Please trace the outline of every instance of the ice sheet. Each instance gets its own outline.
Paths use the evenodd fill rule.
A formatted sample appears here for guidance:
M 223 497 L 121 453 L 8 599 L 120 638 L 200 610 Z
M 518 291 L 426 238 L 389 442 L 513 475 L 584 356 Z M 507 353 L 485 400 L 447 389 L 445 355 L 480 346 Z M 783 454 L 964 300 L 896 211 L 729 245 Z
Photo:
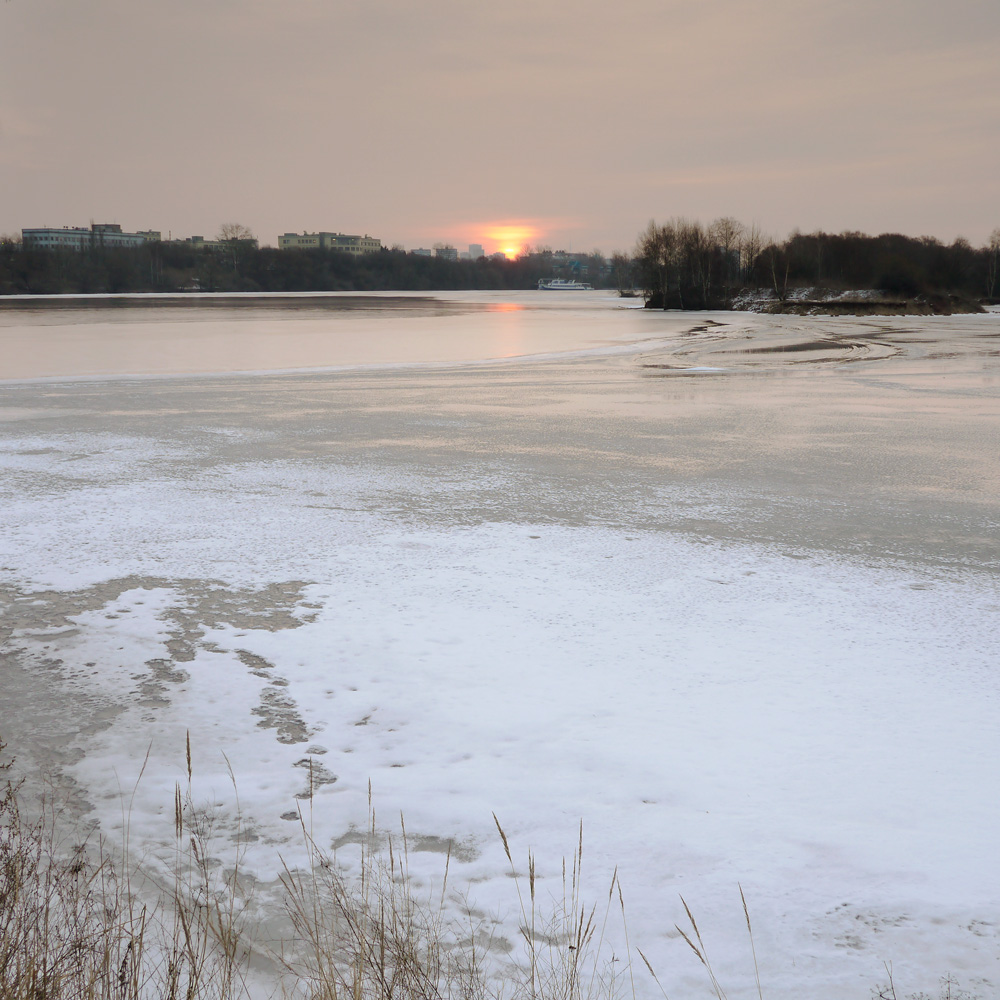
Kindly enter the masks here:
M 247 859 L 264 880 L 302 852 L 298 813 L 351 864 L 351 834 L 367 822 L 369 779 L 384 828 L 402 811 L 414 844 L 413 873 L 424 885 L 441 876 L 443 842 L 457 844 L 451 877 L 516 947 L 518 910 L 491 813 L 501 818 L 520 866 L 536 851 L 543 895 L 554 890 L 583 820 L 587 886 L 596 901 L 619 866 L 633 941 L 649 957 L 670 997 L 708 995 L 703 971 L 672 926 L 682 920 L 681 893 L 692 907 L 730 997 L 756 996 L 738 882 L 751 906 L 766 996 L 865 997 L 891 961 L 900 988 L 931 991 L 946 972 L 986 997 L 1000 980 L 998 907 L 1000 594 L 980 537 L 996 513 L 984 492 L 989 473 L 968 462 L 965 483 L 937 486 L 917 522 L 927 558 L 892 557 L 893 531 L 872 496 L 885 496 L 886 478 L 829 466 L 829 453 L 913 398 L 890 381 L 912 374 L 885 366 L 856 393 L 874 408 L 837 441 L 805 437 L 799 487 L 763 494 L 730 455 L 751 446 L 751 437 L 706 430 L 713 409 L 749 397 L 719 381 L 657 397 L 639 368 L 594 359 L 537 385 L 528 369 L 507 375 L 504 392 L 484 373 L 461 375 L 464 397 L 443 377 L 415 373 L 377 384 L 336 378 L 144 387 L 25 389 L 8 400 L 24 418 L 3 423 L 4 530 L 0 539 L 8 654 L 5 714 L 15 749 L 58 766 L 86 813 L 113 837 L 148 752 L 129 818 L 133 841 L 153 853 L 171 841 L 173 786 L 184 779 L 185 733 L 191 734 L 198 799 L 218 804 L 222 834 L 232 831 L 231 764 L 252 845 Z M 997 422 L 985 395 L 965 396 L 979 428 L 970 445 L 938 388 L 927 424 L 959 454 L 985 452 Z M 899 498 L 930 493 L 919 445 L 904 453 L 898 441 L 887 449 Z M 652 478 L 642 449 L 659 406 L 667 458 Z M 847 389 L 831 377 L 801 388 L 821 408 L 845 406 Z M 815 485 L 840 486 L 847 513 L 823 512 Z M 756 505 L 784 524 L 750 538 L 750 512 Z M 702 430 L 683 429 L 663 399 L 702 417 Z M 676 465 L 696 443 L 703 465 Z M 658 992 L 638 963 L 641 995 Z M 817 525 L 811 545 L 805 518 L 813 508 Z

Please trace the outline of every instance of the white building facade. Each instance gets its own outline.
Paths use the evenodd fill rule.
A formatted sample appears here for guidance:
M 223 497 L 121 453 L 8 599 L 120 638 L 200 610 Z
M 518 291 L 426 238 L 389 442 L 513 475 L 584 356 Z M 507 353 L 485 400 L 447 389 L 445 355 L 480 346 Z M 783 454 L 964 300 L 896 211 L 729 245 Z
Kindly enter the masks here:
M 62 250 L 85 251 L 97 248 L 122 248 L 137 247 L 159 239 L 160 234 L 153 231 L 134 233 L 123 232 L 119 224 L 92 224 L 90 228 L 76 227 L 22 229 L 22 239 L 24 248 L 30 250 Z
M 380 240 L 367 235 L 362 236 L 328 232 L 307 233 L 286 233 L 279 236 L 279 249 L 330 249 L 353 254 L 377 253 L 383 247 Z

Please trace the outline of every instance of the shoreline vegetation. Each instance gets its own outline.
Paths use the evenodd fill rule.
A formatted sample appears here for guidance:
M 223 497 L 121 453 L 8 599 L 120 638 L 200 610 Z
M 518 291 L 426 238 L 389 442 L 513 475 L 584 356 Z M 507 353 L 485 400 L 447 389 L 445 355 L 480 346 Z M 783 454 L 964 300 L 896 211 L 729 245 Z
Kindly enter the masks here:
M 155 850 L 130 842 L 128 796 L 123 794 L 123 842 L 113 845 L 93 830 L 83 836 L 55 804 L 10 776 L 13 760 L 0 760 L 0 870 L 0 998 L 8 1000 L 200 1000 L 285 996 L 330 1000 L 637 1000 L 636 977 L 644 973 L 662 994 L 654 970 L 640 950 L 629 945 L 623 895 L 616 868 L 605 896 L 594 904 L 583 897 L 583 827 L 571 859 L 563 859 L 562 894 L 542 903 L 530 849 L 522 871 L 499 819 L 493 818 L 507 863 L 520 941 L 510 942 L 498 935 L 498 916 L 479 912 L 449 883 L 450 849 L 444 859 L 439 881 L 427 885 L 411 876 L 405 819 L 394 834 L 378 828 L 369 785 L 369 824 L 359 837 L 360 861 L 343 867 L 333 851 L 321 846 L 308 814 L 299 816 L 306 859 L 296 866 L 281 860 L 276 885 L 259 883 L 245 861 L 248 836 L 242 815 L 218 830 L 216 807 L 203 807 L 195 800 L 190 738 L 188 734 L 186 782 L 174 786 L 172 848 Z M 677 931 L 705 968 L 717 1000 L 725 1000 L 707 958 L 697 923 L 684 903 L 691 927 Z
M 531 850 L 521 871 L 499 819 L 493 817 L 508 867 L 521 941 L 516 944 L 497 937 L 497 919 L 475 911 L 463 891 L 449 885 L 450 849 L 439 882 L 426 886 L 411 877 L 405 819 L 395 835 L 377 828 L 369 785 L 369 827 L 360 840 L 360 863 L 349 869 L 320 844 L 307 816 L 299 816 L 307 862 L 293 867 L 282 861 L 276 889 L 261 900 L 262 886 L 245 862 L 247 837 L 241 815 L 236 816 L 236 832 L 216 830 L 213 810 L 200 807 L 194 796 L 191 746 L 188 734 L 186 783 L 176 782 L 172 814 L 172 847 L 154 856 L 149 846 L 130 843 L 128 802 L 123 794 L 123 842 L 114 846 L 93 830 L 84 834 L 50 801 L 11 776 L 13 759 L 0 757 L 0 996 L 5 1000 L 205 1000 L 289 996 L 318 1000 L 624 1000 L 667 995 L 640 945 L 643 928 L 631 928 L 616 867 L 606 893 L 593 903 L 583 896 L 583 825 L 570 859 L 563 858 L 562 893 L 543 902 L 536 890 L 535 860 Z M 675 925 L 680 955 L 701 965 L 704 995 L 729 1000 L 712 966 L 694 914 L 682 896 L 686 926 Z M 740 994 L 764 999 L 750 910 L 741 885 L 737 887 L 752 958 Z M 870 987 L 871 1000 L 934 1000 L 928 993 L 899 993 L 888 962 L 884 982 Z M 979 1000 L 948 974 L 940 980 L 939 1000 Z M 280 913 L 269 934 L 262 933 L 269 905 Z
M 978 249 L 961 237 L 947 245 L 933 238 L 886 234 L 871 236 L 857 232 L 794 234 L 781 241 L 729 217 L 708 224 L 676 218 L 661 224 L 650 221 L 631 252 L 570 254 L 544 247 L 525 247 L 515 259 L 455 260 L 409 253 L 397 247 L 359 256 L 331 249 L 277 250 L 243 238 L 224 241 L 225 249 L 199 249 L 173 243 L 151 242 L 138 248 L 94 248 L 88 251 L 40 250 L 23 247 L 18 237 L 0 237 L 0 303 L 10 308 L 16 302 L 4 296 L 156 294 L 174 296 L 160 304 L 176 304 L 185 293 L 408 292 L 536 289 L 540 280 L 580 280 L 624 296 L 642 297 L 646 308 L 692 310 L 728 309 L 778 313 L 932 315 L 982 311 L 984 305 L 1000 303 L 1000 227 Z
M 944 315 L 960 312 L 983 312 L 983 305 L 995 303 L 1000 289 L 1000 228 L 993 231 L 986 246 L 977 249 L 961 237 L 948 246 L 930 237 L 915 238 L 897 234 L 870 236 L 858 232 L 804 234 L 795 232 L 781 243 L 763 233 L 756 224 L 747 226 L 733 218 L 720 218 L 708 225 L 676 218 L 660 225 L 651 220 L 637 241 L 634 263 L 648 308 L 695 310 L 721 308 L 776 313 L 815 314 L 890 314 Z

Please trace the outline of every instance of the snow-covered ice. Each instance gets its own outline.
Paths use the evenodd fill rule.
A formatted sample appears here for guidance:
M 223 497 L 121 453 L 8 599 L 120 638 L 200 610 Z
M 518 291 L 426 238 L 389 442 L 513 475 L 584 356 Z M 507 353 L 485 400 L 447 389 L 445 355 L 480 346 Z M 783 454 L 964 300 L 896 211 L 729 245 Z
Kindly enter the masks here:
M 451 871 L 480 911 L 502 914 L 501 931 L 516 941 L 517 907 L 492 813 L 504 823 L 517 862 L 536 852 L 544 898 L 583 825 L 587 883 L 595 900 L 619 866 L 630 930 L 671 997 L 709 995 L 703 970 L 674 929 L 688 900 L 730 997 L 756 995 L 738 883 L 748 898 L 767 997 L 866 998 L 890 961 L 900 991 L 932 990 L 946 972 L 986 998 L 1000 989 L 999 595 L 996 588 L 998 379 L 996 316 L 944 320 L 828 321 L 686 316 L 683 335 L 657 336 L 655 316 L 627 317 L 644 339 L 632 354 L 592 352 L 512 364 L 270 376 L 7 384 L 0 408 L 4 709 L 0 732 L 25 759 L 52 767 L 79 809 L 113 835 L 148 750 L 149 760 L 132 802 L 131 839 L 152 851 L 170 840 L 174 782 L 184 779 L 185 733 L 191 732 L 197 795 L 232 810 L 231 765 L 245 821 L 257 837 L 247 858 L 263 880 L 301 849 L 300 809 L 323 844 L 345 843 L 367 821 L 369 779 L 379 817 L 406 816 L 417 880 L 440 878 L 443 842 L 457 845 Z M 774 343 L 829 342 L 800 365 L 801 349 L 776 358 Z M 636 963 L 641 994 L 658 990 Z

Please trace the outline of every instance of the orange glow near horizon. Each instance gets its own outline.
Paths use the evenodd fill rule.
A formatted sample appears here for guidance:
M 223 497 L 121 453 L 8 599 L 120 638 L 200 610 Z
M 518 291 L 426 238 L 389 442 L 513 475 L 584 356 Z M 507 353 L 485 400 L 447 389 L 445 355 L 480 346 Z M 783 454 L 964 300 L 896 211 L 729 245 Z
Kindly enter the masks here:
M 538 238 L 541 234 L 538 228 L 528 224 L 516 223 L 497 224 L 486 231 L 485 238 L 497 248 L 510 258 L 518 255 L 526 245 L 537 242 Z

